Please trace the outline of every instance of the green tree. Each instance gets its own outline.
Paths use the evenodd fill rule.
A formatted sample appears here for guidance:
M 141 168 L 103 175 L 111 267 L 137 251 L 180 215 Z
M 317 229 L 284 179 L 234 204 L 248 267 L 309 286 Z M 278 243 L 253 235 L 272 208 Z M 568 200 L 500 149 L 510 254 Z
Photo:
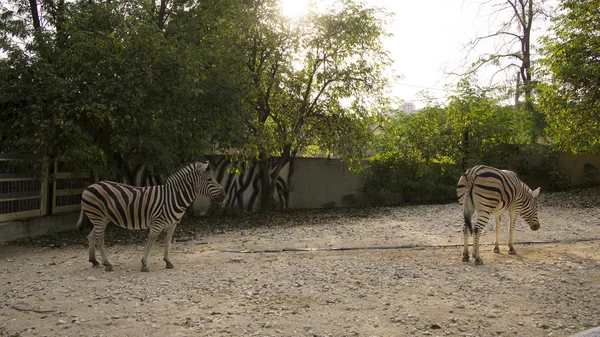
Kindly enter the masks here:
M 246 69 L 248 96 L 246 104 L 240 107 L 239 112 L 246 125 L 246 155 L 257 160 L 260 168 L 261 182 L 261 207 L 266 210 L 272 207 L 273 196 L 280 170 L 298 153 L 314 149 L 326 154 L 337 154 L 346 159 L 358 160 L 365 155 L 370 134 L 369 127 L 373 113 L 377 108 L 387 80 L 382 71 L 390 61 L 382 45 L 386 13 L 351 0 L 340 1 L 326 13 L 312 13 L 296 22 L 281 16 L 278 2 L 273 0 L 253 1 L 245 13 L 247 28 L 243 48 L 247 55 Z
M 552 144 L 562 150 L 600 154 L 600 38 L 598 20 L 600 16 L 600 0 L 587 0 L 581 1 L 565 0 L 560 3 L 558 16 L 553 19 L 552 33 L 542 40 L 542 63 L 550 80 L 539 85 L 540 96 L 539 101 L 548 122 L 548 132 L 552 140 Z
M 229 34 L 228 27 L 220 22 L 226 3 L 209 2 L 191 8 L 165 2 L 165 10 L 158 10 L 153 2 L 139 0 L 134 3 L 81 1 L 70 3 L 44 1 L 46 28 L 32 28 L 31 20 L 22 20 L 23 2 L 15 2 L 16 12 L 7 11 L 2 17 L 2 47 L 8 55 L 1 60 L 0 114 L 3 119 L 0 150 L 41 154 L 70 160 L 82 169 L 115 176 L 115 171 L 135 172 L 134 168 L 143 165 L 160 172 L 186 161 L 195 159 L 210 150 L 212 144 L 231 143 L 235 123 L 233 106 L 237 97 L 229 58 L 219 55 L 225 50 L 216 43 L 219 34 Z M 43 40 L 30 38 L 40 29 Z
M 471 83 L 477 81 L 464 78 L 458 83 L 454 94 L 450 96 L 447 106 L 431 104 L 413 114 L 400 113 L 388 119 L 384 126 L 384 130 L 376 141 L 375 154 L 371 159 L 368 166 L 362 173 L 367 179 L 363 192 L 367 199 L 375 203 L 383 202 L 380 190 L 386 190 L 401 196 L 401 201 L 415 201 L 448 200 L 454 198 L 458 177 L 468 168 L 477 164 L 484 164 L 506 168 L 512 168 L 514 158 L 519 152 L 520 145 L 526 143 L 528 136 L 528 122 L 524 122 L 525 117 L 531 117 L 526 111 L 510 106 L 500 105 L 494 88 L 481 88 Z
M 546 0 L 487 0 L 481 2 L 481 9 L 490 11 L 489 16 L 500 24 L 491 25 L 489 33 L 477 36 L 468 43 L 469 53 L 476 53 L 478 47 L 487 43 L 492 43 L 494 47 L 493 51 L 481 54 L 469 67 L 466 71 L 458 74 L 462 76 L 470 76 L 475 74 L 484 67 L 491 67 L 497 69 L 490 81 L 498 74 L 504 74 L 509 78 L 516 78 L 516 84 L 509 92 L 514 92 L 515 107 L 531 115 L 528 119 L 532 121 L 529 130 L 531 140 L 535 141 L 543 135 L 545 123 L 543 115 L 535 108 L 533 95 L 535 86 L 535 49 L 533 35 L 535 28 L 549 16 L 550 9 Z
M 363 192 L 370 201 L 376 203 L 382 202 L 379 191 L 386 190 L 401 196 L 401 201 L 430 200 L 449 199 L 453 194 L 453 186 L 455 177 L 459 172 L 453 168 L 452 159 L 448 155 L 452 150 L 452 131 L 448 122 L 448 113 L 446 107 L 431 105 L 411 114 L 400 112 L 388 118 L 384 126 L 384 131 L 376 139 L 375 154 L 370 160 L 368 169 L 363 173 L 367 179 Z
M 457 85 L 455 93 L 450 96 L 448 107 L 448 122 L 451 126 L 456 147 L 448 155 L 453 157 L 455 162 L 461 165 L 464 170 L 476 164 L 486 163 L 490 165 L 494 164 L 487 155 L 493 149 L 502 144 L 521 144 L 527 141 L 529 128 L 531 124 L 531 116 L 526 109 L 518 109 L 513 107 L 499 105 L 499 99 L 494 96 L 495 88 L 481 88 L 473 84 L 467 79 L 462 79 Z

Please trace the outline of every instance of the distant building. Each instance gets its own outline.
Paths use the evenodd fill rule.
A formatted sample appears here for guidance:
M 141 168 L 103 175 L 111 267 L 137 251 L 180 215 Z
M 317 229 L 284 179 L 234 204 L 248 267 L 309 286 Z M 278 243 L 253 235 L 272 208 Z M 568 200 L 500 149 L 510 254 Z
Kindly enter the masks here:
M 414 103 L 410 102 L 405 102 L 400 106 L 399 110 L 400 110 L 406 113 L 412 113 L 416 111 L 416 109 Z

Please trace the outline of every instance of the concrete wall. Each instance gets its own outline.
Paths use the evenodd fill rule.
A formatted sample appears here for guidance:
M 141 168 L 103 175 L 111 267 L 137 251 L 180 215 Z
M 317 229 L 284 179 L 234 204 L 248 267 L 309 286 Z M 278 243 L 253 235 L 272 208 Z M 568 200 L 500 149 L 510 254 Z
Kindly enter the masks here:
M 337 159 L 315 158 L 294 158 L 291 172 L 288 164 L 282 169 L 274 196 L 280 207 L 293 209 L 331 207 L 336 206 L 350 206 L 351 195 L 357 196 L 364 180 L 350 171 L 347 166 Z M 260 186 L 257 166 L 243 166 L 239 172 L 235 173 L 230 172 L 231 164 L 222 157 L 211 157 L 211 165 L 214 169 L 217 180 L 224 188 L 227 194 L 223 207 L 233 209 L 239 212 L 250 212 L 256 210 L 260 205 Z M 192 207 L 192 213 L 196 215 L 210 213 L 211 205 L 209 198 L 199 195 Z M 285 192 L 289 189 L 289 195 Z
M 290 163 L 281 171 L 274 197 L 280 205 L 292 209 L 351 206 L 353 200 L 358 199 L 364 179 L 355 175 L 340 160 L 321 158 L 295 158 L 290 169 Z M 250 212 L 259 208 L 260 196 L 260 187 L 258 173 L 258 167 L 242 165 L 237 173 L 230 172 L 231 164 L 222 155 L 209 157 L 215 177 L 226 190 L 227 196 L 224 206 L 240 212 Z M 49 217 L 43 217 L 20 221 L 0 223 L 0 243 L 26 237 L 33 237 L 47 234 L 49 230 L 61 231 L 74 229 L 79 212 Z M 600 156 L 570 154 L 558 154 L 558 167 L 574 186 L 583 182 L 586 164 L 600 170 Z M 205 214 L 214 211 L 215 205 L 211 205 L 209 198 L 200 195 L 189 210 L 195 214 Z M 535 188 L 544 182 L 531 181 L 530 187 Z M 532 165 L 540 165 L 533 160 Z
M 260 182 L 259 169 L 258 165 L 254 165 L 243 162 L 235 165 L 224 157 L 225 156 L 214 156 L 206 156 L 210 163 L 211 169 L 215 178 L 224 189 L 226 193 L 226 197 L 222 207 L 227 208 L 242 213 L 256 211 L 260 206 Z M 288 163 L 281 169 L 274 194 L 275 199 L 281 209 L 288 208 L 288 179 L 290 172 L 290 164 Z M 203 196 L 199 196 L 192 205 L 191 209 L 191 213 L 196 215 L 209 213 L 214 210 L 216 205 L 211 205 L 210 198 Z M 270 168 L 273 169 L 272 163 Z
M 600 183 L 600 174 L 596 173 L 600 171 L 600 156 L 585 154 L 560 153 L 555 155 L 553 165 L 553 169 L 560 172 L 562 178 L 566 180 L 566 185 L 571 187 L 584 186 L 588 186 L 594 181 L 588 181 L 590 177 L 586 177 L 586 170 L 596 170 L 595 183 Z M 549 188 L 556 184 L 559 181 L 552 181 L 534 176 L 520 175 L 520 177 L 530 188 L 534 189 L 537 187 L 542 187 L 542 193 Z M 543 164 L 541 156 L 534 156 L 528 159 L 529 166 L 541 168 Z
M 364 183 L 364 179 L 357 176 L 348 169 L 347 165 L 336 159 L 314 158 L 294 158 L 293 173 L 291 179 L 291 188 L 289 200 L 289 207 L 293 209 L 306 208 L 315 208 L 335 206 L 350 206 L 349 201 L 351 195 L 358 196 L 360 189 Z
M 23 220 L 21 221 L 12 221 L 0 223 L 0 243 L 16 240 L 22 238 L 42 236 L 52 232 L 58 232 L 76 229 L 76 224 L 79 216 L 79 212 L 75 213 L 69 213 Z
M 585 166 L 592 166 L 597 169 L 600 169 L 600 156 L 585 154 L 561 153 L 557 155 L 557 160 L 559 165 L 559 169 L 563 172 L 569 181 L 570 184 L 575 186 L 583 183 L 585 176 Z M 600 176 L 596 177 L 596 182 L 600 182 Z

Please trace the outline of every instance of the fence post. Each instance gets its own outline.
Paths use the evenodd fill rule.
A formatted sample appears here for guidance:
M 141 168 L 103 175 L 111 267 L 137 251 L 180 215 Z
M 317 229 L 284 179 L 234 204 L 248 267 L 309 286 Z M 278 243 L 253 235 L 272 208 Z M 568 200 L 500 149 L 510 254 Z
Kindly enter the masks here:
M 41 185 L 40 198 L 40 213 L 43 215 L 49 215 L 48 212 L 49 193 L 48 192 L 49 177 L 48 166 L 49 158 L 45 156 L 42 159 L 42 174 L 40 177 Z

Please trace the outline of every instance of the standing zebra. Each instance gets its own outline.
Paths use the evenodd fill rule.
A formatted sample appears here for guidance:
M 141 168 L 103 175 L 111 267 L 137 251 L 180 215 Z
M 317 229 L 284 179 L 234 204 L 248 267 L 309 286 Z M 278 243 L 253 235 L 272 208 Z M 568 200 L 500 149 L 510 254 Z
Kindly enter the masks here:
M 539 188 L 533 191 L 517 177 L 516 173 L 506 170 L 501 170 L 488 166 L 478 165 L 466 171 L 460 178 L 457 185 L 457 196 L 462 207 L 465 221 L 463 233 L 464 237 L 463 262 L 469 262 L 468 240 L 470 232 L 473 236 L 473 256 L 476 265 L 483 264 L 479 254 L 479 240 L 481 232 L 488 222 L 491 214 L 495 214 L 496 224 L 496 236 L 494 252 L 499 254 L 499 235 L 501 228 L 500 220 L 503 213 L 508 210 L 510 217 L 509 240 L 509 254 L 516 254 L 513 244 L 513 238 L 516 216 L 520 215 L 529 225 L 532 230 L 538 230 L 540 226 L 538 219 L 535 199 L 539 193 Z M 478 213 L 477 222 L 474 229 L 471 220 L 476 209 Z
M 173 233 L 176 226 L 180 221 L 186 209 L 194 200 L 198 194 L 207 195 L 213 200 L 220 203 L 225 199 L 225 193 L 222 187 L 211 177 L 208 163 L 197 162 L 189 164 L 168 177 L 164 185 L 145 187 L 137 187 L 109 181 L 102 181 L 91 185 L 85 189 L 82 195 L 81 211 L 77 226 L 80 231 L 83 227 L 83 216 L 87 216 L 93 225 L 93 229 L 88 236 L 89 246 L 89 261 L 96 267 L 100 266 L 95 256 L 95 242 L 98 241 L 103 264 L 106 271 L 112 271 L 112 266 L 109 262 L 105 251 L 104 236 L 106 226 L 110 223 L 129 229 L 150 229 L 144 252 L 141 271 L 148 272 L 147 261 L 151 247 L 161 232 L 165 229 L 164 248 L 164 260 L 168 269 L 175 268 L 168 256 Z

